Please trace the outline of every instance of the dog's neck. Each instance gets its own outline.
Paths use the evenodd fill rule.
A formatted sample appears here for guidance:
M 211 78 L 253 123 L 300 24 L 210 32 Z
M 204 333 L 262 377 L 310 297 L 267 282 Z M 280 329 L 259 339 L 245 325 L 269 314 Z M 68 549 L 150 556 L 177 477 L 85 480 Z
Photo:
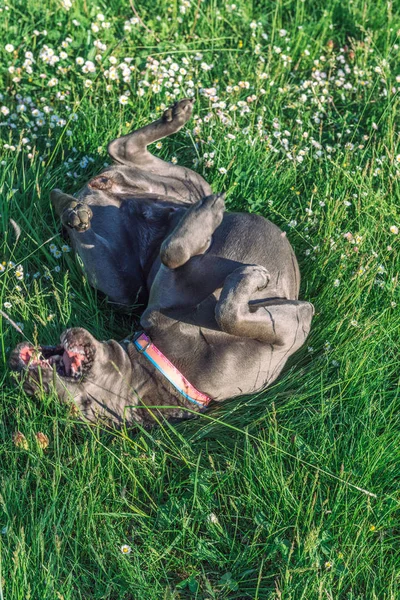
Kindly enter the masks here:
M 98 369 L 92 368 L 85 381 L 81 401 L 84 414 L 100 411 L 104 417 L 119 421 L 121 426 L 125 418 L 130 422 L 136 422 L 144 426 L 151 426 L 164 419 L 187 419 L 193 416 L 193 410 L 198 411 L 197 407 L 186 400 L 155 366 L 130 343 L 124 344 L 111 340 L 107 342 L 99 342 L 96 352 L 99 358 Z M 190 413 L 187 408 L 191 409 Z
M 150 361 L 142 354 L 138 351 L 132 343 L 128 343 L 126 347 L 126 351 L 131 363 L 131 380 L 132 392 L 136 397 L 136 402 L 140 405 L 148 408 L 138 409 L 141 419 L 145 424 L 148 423 L 154 424 L 154 416 L 159 419 L 172 417 L 177 419 L 184 418 L 190 418 L 191 414 L 186 409 L 198 412 L 200 408 L 186 400 L 182 395 Z M 168 409 L 161 407 L 175 407 Z

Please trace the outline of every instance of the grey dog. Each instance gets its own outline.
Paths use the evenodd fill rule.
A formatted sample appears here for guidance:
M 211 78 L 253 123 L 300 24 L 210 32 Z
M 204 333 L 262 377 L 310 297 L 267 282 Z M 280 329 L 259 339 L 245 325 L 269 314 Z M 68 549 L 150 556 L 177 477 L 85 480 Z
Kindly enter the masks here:
M 50 194 L 54 207 L 68 231 L 74 249 L 80 256 L 92 285 L 120 305 L 139 303 L 146 306 L 140 324 L 148 339 L 201 394 L 216 402 L 262 390 L 276 379 L 289 357 L 302 345 L 308 334 L 314 310 L 311 303 L 298 300 L 300 276 L 296 257 L 284 233 L 271 222 L 258 215 L 225 212 L 224 195 L 214 194 L 205 180 L 190 169 L 165 162 L 149 153 L 147 145 L 179 131 L 192 115 L 193 100 L 184 99 L 169 108 L 160 119 L 110 143 L 107 150 L 115 163 L 86 184 L 75 198 L 56 189 Z M 61 399 L 74 401 L 84 418 L 92 421 L 103 417 L 116 424 L 137 422 L 147 426 L 160 411 L 168 418 L 186 418 L 206 405 L 188 398 L 157 367 L 135 343 L 99 342 L 82 327 L 65 330 L 58 346 L 36 348 L 23 342 L 12 353 L 11 366 L 24 374 L 24 389 L 32 395 L 41 387 L 47 393 L 53 387 Z

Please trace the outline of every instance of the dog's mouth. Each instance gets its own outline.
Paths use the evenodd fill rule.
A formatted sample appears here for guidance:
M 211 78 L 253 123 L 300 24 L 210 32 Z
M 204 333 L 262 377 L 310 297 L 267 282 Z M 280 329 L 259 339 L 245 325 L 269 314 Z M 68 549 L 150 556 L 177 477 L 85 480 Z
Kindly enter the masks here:
M 68 348 L 64 342 L 64 345 L 52 346 L 44 346 L 34 347 L 28 344 L 20 347 L 18 356 L 21 367 L 31 370 L 37 371 L 39 367 L 44 370 L 48 369 L 55 370 L 60 377 L 67 378 L 74 381 L 81 378 L 86 371 L 87 363 L 87 358 L 83 347 Z

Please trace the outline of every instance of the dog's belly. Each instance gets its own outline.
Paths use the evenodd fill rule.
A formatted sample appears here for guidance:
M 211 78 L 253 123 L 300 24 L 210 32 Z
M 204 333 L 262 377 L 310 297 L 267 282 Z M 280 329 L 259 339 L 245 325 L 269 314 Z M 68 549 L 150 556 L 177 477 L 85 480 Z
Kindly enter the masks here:
M 193 385 L 217 401 L 221 401 L 238 396 L 255 393 L 261 391 L 271 384 L 279 375 L 288 357 L 282 349 L 251 339 L 233 339 L 231 335 L 227 343 L 221 348 L 210 346 L 200 360 L 200 364 L 193 375 Z M 209 335 L 207 331 L 203 331 L 202 334 L 206 340 Z

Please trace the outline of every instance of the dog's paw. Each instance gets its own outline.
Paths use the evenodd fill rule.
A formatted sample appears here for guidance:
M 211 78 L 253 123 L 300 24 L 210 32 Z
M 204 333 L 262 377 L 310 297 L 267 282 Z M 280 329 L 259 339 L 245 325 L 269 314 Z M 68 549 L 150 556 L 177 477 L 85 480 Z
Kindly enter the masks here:
M 261 291 L 265 289 L 268 285 L 270 280 L 270 274 L 268 270 L 264 267 L 260 265 L 256 265 L 252 266 L 250 265 L 241 269 L 239 276 L 238 282 L 242 282 L 242 286 L 243 285 L 254 291 Z M 231 275 L 235 276 L 235 272 Z
M 267 287 L 270 280 L 270 275 L 267 269 L 262 266 L 256 265 L 257 266 L 248 267 L 249 272 L 256 287 L 259 292 Z
M 219 194 L 215 194 L 204 197 L 198 204 L 198 210 L 201 211 L 205 210 L 207 211 L 211 211 L 214 215 L 222 220 L 222 216 L 225 210 L 225 196 L 224 192 Z
M 65 371 L 67 375 L 77 378 L 87 374 L 92 368 L 96 355 L 96 351 L 97 341 L 89 332 L 82 328 L 71 328 L 63 332 L 60 339 L 62 347 L 64 348 L 64 354 L 63 358 Z
M 89 229 L 91 220 L 93 216 L 92 211 L 88 205 L 76 201 L 72 201 L 64 210 L 61 217 L 63 225 L 69 228 L 74 229 L 79 232 L 83 232 Z
M 194 99 L 185 98 L 177 102 L 166 110 L 163 115 L 163 120 L 168 123 L 175 122 L 179 125 L 183 125 L 190 119 L 193 109 Z

